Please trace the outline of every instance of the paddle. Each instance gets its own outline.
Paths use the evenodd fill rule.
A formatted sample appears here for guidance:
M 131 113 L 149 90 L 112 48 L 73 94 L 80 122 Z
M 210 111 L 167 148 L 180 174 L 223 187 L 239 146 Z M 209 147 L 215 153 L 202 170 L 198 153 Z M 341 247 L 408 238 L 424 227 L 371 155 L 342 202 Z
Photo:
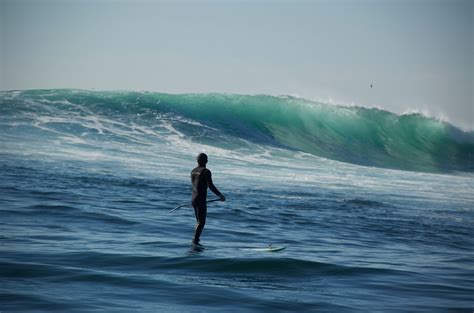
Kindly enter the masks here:
M 170 213 L 182 207 L 189 206 L 191 205 L 192 207 L 192 204 L 188 202 L 187 202 L 183 204 L 182 204 L 171 210 L 168 212 Z M 206 201 L 206 203 L 218 201 L 222 201 L 219 199 L 212 199 L 214 200 L 210 200 Z

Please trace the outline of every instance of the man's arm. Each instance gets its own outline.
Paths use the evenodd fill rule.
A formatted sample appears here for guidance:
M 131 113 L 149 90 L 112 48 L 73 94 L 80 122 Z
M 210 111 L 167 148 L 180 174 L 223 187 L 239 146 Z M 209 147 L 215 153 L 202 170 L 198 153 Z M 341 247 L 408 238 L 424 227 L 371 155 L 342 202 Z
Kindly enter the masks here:
M 210 170 L 207 170 L 206 176 L 207 178 L 209 189 L 218 196 L 219 196 L 221 201 L 225 201 L 225 197 L 224 196 L 215 186 L 212 181 L 212 175 Z

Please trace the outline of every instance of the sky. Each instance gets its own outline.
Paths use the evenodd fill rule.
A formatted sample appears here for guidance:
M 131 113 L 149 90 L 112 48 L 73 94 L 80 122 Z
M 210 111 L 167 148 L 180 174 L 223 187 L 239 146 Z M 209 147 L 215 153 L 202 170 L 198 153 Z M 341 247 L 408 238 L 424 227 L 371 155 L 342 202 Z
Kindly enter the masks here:
M 0 90 L 59 88 L 156 91 L 171 93 L 194 93 L 217 92 L 251 94 L 291 95 L 328 103 L 382 108 L 399 114 L 419 112 L 448 121 L 465 129 L 474 129 L 474 0 L 408 0 L 246 1 L 217 0 L 195 1 L 29 0 L 0 0 Z

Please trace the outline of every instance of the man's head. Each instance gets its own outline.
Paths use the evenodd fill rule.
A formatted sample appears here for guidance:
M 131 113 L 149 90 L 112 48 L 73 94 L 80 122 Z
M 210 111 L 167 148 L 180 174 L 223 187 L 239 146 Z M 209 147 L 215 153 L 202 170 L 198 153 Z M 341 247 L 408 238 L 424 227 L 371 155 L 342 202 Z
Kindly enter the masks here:
M 197 157 L 197 161 L 200 166 L 205 166 L 208 161 L 208 158 L 206 154 L 204 153 L 200 153 Z

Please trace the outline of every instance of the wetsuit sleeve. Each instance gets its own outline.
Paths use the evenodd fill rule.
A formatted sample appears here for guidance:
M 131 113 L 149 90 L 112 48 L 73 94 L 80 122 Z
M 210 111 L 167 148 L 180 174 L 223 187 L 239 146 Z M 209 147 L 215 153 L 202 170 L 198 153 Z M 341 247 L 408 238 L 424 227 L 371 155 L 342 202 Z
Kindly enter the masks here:
M 221 194 L 220 191 L 216 188 L 212 181 L 212 175 L 210 170 L 207 170 L 206 173 L 207 180 L 209 188 L 212 192 L 218 196 L 222 195 Z

